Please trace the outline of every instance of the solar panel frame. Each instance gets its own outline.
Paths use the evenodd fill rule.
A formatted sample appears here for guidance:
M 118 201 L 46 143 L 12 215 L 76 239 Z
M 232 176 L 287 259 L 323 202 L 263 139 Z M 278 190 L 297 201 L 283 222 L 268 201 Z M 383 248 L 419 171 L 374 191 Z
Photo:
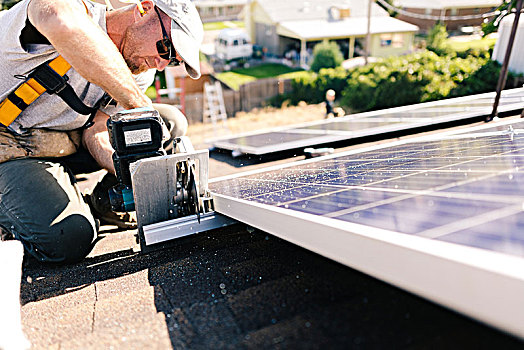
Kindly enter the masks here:
M 448 236 L 443 240 L 435 240 L 362 224 L 343 221 L 232 197 L 213 192 L 215 207 L 217 211 L 334 260 L 491 325 L 519 337 L 524 338 L 524 272 L 524 258 L 478 248 L 450 243 L 464 238 Z M 395 146 L 407 148 L 419 142 L 436 141 L 443 139 L 467 139 L 483 133 L 501 133 L 490 130 L 514 124 L 516 120 L 506 120 L 501 122 L 458 130 L 354 150 L 335 155 L 262 169 L 212 180 L 211 184 L 270 171 L 284 170 L 299 165 L 312 165 L 331 161 L 344 156 L 356 156 L 370 151 L 378 155 Z M 503 197 L 499 198 L 511 204 L 493 212 L 505 218 L 523 210 L 522 198 Z M 391 189 L 391 198 L 412 193 L 424 194 L 425 190 L 407 191 L 400 189 Z M 469 157 L 470 162 L 481 158 Z
M 423 103 L 355 114 L 333 119 L 323 120 L 253 132 L 244 133 L 220 138 L 210 141 L 213 148 L 225 149 L 233 151 L 235 155 L 246 154 L 259 155 L 319 145 L 380 134 L 402 131 L 410 129 L 485 116 L 491 113 L 495 92 L 480 94 Z M 391 121 L 391 124 L 351 131 L 337 130 L 339 131 L 319 134 L 307 129 L 327 124 L 350 122 L 360 122 L 364 119 L 371 120 Z M 503 90 L 498 110 L 500 113 L 524 108 L 524 96 L 514 96 L 524 93 L 524 88 Z M 447 106 L 452 106 L 456 108 L 440 116 L 432 118 L 406 118 L 407 113 L 422 115 L 436 113 L 430 109 L 441 109 Z M 282 134 L 294 135 L 289 138 L 296 138 L 288 142 L 277 137 Z M 248 140 L 258 140 L 258 146 L 250 145 Z M 267 146 L 268 138 L 274 138 L 275 142 Z M 469 103 L 473 105 L 464 107 L 464 105 Z M 399 118 L 405 123 L 399 123 Z M 310 137 L 305 137 L 309 131 Z

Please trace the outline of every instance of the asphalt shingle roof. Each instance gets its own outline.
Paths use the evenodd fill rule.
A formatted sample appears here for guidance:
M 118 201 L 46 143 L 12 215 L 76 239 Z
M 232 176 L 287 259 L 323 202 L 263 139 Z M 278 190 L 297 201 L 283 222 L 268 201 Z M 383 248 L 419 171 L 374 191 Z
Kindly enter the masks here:
M 95 252 L 82 263 L 71 266 L 43 266 L 30 262 L 24 269 L 22 288 L 22 313 L 24 329 L 35 349 L 63 348 L 68 349 L 132 348 L 221 349 L 250 349 L 283 348 L 318 349 L 435 347 L 440 348 L 476 347 L 514 349 L 523 347 L 519 341 L 356 271 L 242 224 L 238 224 L 218 231 L 180 239 L 175 247 L 143 255 L 133 251 L 134 241 L 133 232 L 114 233 L 105 228 Z

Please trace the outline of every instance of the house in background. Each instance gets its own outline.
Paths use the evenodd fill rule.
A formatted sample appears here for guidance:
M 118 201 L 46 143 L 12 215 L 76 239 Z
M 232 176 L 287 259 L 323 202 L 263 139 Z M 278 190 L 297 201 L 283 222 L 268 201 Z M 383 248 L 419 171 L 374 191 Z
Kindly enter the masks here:
M 206 62 L 200 62 L 201 78 L 194 80 L 189 78 L 186 73 L 184 67 L 180 66 L 176 67 L 168 67 L 165 69 L 166 85 L 167 89 L 184 89 L 185 94 L 203 93 L 204 89 L 204 84 L 207 82 L 211 82 L 211 77 L 214 72 L 212 67 Z M 170 98 L 175 98 L 174 95 L 170 95 Z M 184 79 L 184 82 L 181 80 Z
M 227 21 L 238 20 L 240 16 L 243 12 L 244 8 L 247 4 L 247 0 L 192 0 L 198 11 L 203 22 Z
M 367 4 L 361 0 L 252 0 L 247 4 L 244 18 L 246 25 L 246 29 L 253 42 L 263 47 L 269 55 L 283 56 L 288 52 L 297 52 L 300 57 L 300 62 L 303 67 L 313 47 L 321 41 L 336 41 L 346 58 L 351 58 L 362 53 L 367 32 Z M 371 32 L 370 55 L 377 57 L 406 54 L 412 50 L 414 35 L 419 28 L 415 25 L 390 17 L 387 12 L 374 2 L 372 5 L 370 33 Z
M 395 0 L 394 5 L 402 10 L 416 14 L 437 16 L 439 17 L 454 16 L 479 15 L 490 12 L 502 4 L 502 0 L 408 0 Z M 445 23 L 448 31 L 455 31 L 460 30 L 464 27 L 480 26 L 483 22 L 483 18 L 478 18 L 463 20 L 442 20 L 441 22 Z M 396 18 L 413 24 L 419 26 L 422 31 L 427 31 L 436 24 L 437 20 L 429 19 L 416 18 L 399 13 Z

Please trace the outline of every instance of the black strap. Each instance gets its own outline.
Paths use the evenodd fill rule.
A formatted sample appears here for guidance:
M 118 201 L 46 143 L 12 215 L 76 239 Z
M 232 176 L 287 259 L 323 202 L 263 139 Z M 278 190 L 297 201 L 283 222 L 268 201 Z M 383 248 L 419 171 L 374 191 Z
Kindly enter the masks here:
M 26 109 L 28 106 L 23 100 L 23 99 L 18 96 L 13 92 L 11 92 L 7 97 L 10 101 L 22 111 Z
M 75 111 L 80 114 L 85 115 L 89 115 L 96 112 L 97 108 L 86 106 L 80 99 L 76 94 L 73 88 L 67 83 L 59 92 L 55 93 L 60 97 Z
M 90 127 L 94 124 L 93 120 L 96 115 L 97 110 L 102 107 L 106 107 L 110 105 L 116 105 L 116 101 L 113 100 L 109 94 L 105 93 L 104 94 L 97 102 L 93 108 L 93 111 L 86 122 L 81 128 L 82 129 L 86 129 Z
M 49 66 L 49 61 L 37 67 L 29 76 L 29 77 L 34 79 L 45 88 L 47 93 L 52 94 L 56 94 L 60 97 L 76 112 L 83 115 L 89 115 L 96 111 L 97 108 L 86 106 L 77 95 L 74 90 L 68 82 L 68 78 L 67 75 L 62 76 L 59 74 Z

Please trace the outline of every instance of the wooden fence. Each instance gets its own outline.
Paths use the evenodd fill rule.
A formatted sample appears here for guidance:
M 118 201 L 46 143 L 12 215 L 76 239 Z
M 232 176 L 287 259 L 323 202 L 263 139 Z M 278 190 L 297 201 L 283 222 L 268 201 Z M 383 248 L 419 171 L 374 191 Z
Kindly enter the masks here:
M 292 88 L 290 79 L 284 80 L 272 78 L 262 79 L 242 85 L 238 91 L 232 90 L 223 86 L 223 93 L 224 101 L 228 117 L 233 117 L 238 111 L 251 111 L 252 109 L 266 105 L 268 99 L 282 93 L 290 92 Z M 190 94 L 186 95 L 186 116 L 189 123 L 202 122 L 203 110 L 203 94 L 200 93 L 196 94 Z

